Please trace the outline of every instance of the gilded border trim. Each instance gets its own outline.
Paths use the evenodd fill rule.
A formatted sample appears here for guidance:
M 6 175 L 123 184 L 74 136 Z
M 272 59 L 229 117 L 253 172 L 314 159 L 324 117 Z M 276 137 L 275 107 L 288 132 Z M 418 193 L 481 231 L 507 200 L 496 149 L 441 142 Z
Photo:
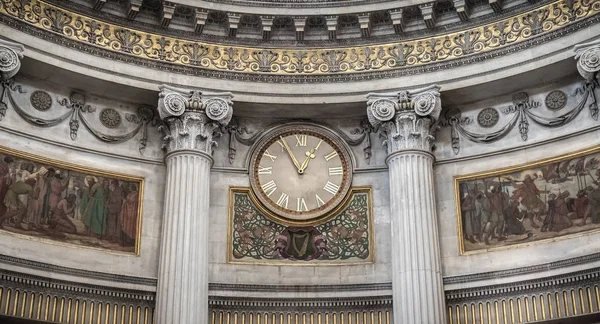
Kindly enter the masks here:
M 505 250 L 559 241 L 566 239 L 588 235 L 600 232 L 600 228 L 593 230 L 580 232 L 557 237 L 538 240 L 532 242 L 528 242 L 499 247 L 493 247 L 471 251 L 465 251 L 464 246 L 462 226 L 462 220 L 460 206 L 459 182 L 491 177 L 511 172 L 517 172 L 532 168 L 538 167 L 567 159 L 575 158 L 586 155 L 600 152 L 600 145 L 589 148 L 557 156 L 536 161 L 503 168 L 464 175 L 457 175 L 453 177 L 454 189 L 455 210 L 457 222 L 457 229 L 459 245 L 459 254 L 463 256 L 483 253 L 500 250 Z
M 276 261 L 240 261 L 232 260 L 231 254 L 232 248 L 233 212 L 233 195 L 238 192 L 242 192 L 248 194 L 252 202 L 259 211 L 268 217 L 286 226 L 315 225 L 315 223 L 288 223 L 280 220 L 271 212 L 262 205 L 255 196 L 253 190 L 249 187 L 229 187 L 227 239 L 227 256 L 226 260 L 227 264 L 267 265 L 272 266 L 311 266 L 315 267 L 324 266 L 357 265 L 371 264 L 375 263 L 374 234 L 374 227 L 372 189 L 369 185 L 364 187 L 351 187 L 343 201 L 338 207 L 331 211 L 329 216 L 337 213 L 348 205 L 353 194 L 361 192 L 366 192 L 368 197 L 369 207 L 369 250 L 370 252 L 368 260 L 357 262 L 346 262 L 319 260 L 318 262 L 298 262 L 292 261 L 288 262 Z M 330 220 L 330 216 L 320 219 L 321 223 L 325 222 L 325 219 Z
M 389 71 L 441 62 L 488 52 L 512 45 L 555 31 L 597 14 L 600 10 L 600 3 L 592 0 L 579 0 L 569 7 L 569 0 L 559 0 L 505 19 L 464 30 L 443 35 L 400 42 L 356 47 L 322 48 L 258 48 L 242 46 L 227 46 L 150 33 L 109 23 L 72 12 L 42 1 L 38 0 L 22 7 L 18 2 L 2 3 L 0 14 L 16 19 L 40 29 L 50 31 L 63 37 L 104 49 L 146 59 L 208 70 L 247 74 L 300 76 L 305 77 L 309 75 L 349 74 L 362 72 Z
M 141 177 L 118 173 L 105 171 L 99 169 L 83 167 L 79 165 L 52 159 L 35 155 L 3 146 L 0 146 L 0 153 L 12 155 L 19 158 L 28 159 L 38 163 L 53 165 L 62 168 L 84 173 L 101 176 L 114 178 L 129 181 L 135 181 L 139 183 L 138 211 L 136 228 L 137 230 L 135 247 L 133 253 L 117 251 L 106 249 L 82 246 L 74 244 L 61 242 L 42 238 L 37 238 L 4 230 L 0 230 L 0 232 L 12 236 L 33 241 L 74 248 L 99 251 L 111 254 L 124 255 L 131 255 L 140 256 L 143 209 L 145 182 L 145 178 Z

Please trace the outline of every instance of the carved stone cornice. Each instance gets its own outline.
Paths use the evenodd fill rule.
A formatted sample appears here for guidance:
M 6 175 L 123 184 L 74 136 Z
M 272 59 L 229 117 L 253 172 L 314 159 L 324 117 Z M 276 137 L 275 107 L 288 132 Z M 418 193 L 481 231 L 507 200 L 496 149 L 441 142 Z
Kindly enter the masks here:
M 217 143 L 212 139 L 220 134 L 220 127 L 228 124 L 233 114 L 233 96 L 230 92 L 216 93 L 201 92 L 196 90 L 185 90 L 163 85 L 160 89 L 158 108 L 159 115 L 164 124 L 159 127 L 165 136 L 163 138 L 164 142 L 163 147 L 169 154 L 176 151 L 185 150 L 198 151 L 212 156 L 212 147 Z
M 430 152 L 436 128 L 436 123 L 441 112 L 440 87 L 433 85 L 422 89 L 402 91 L 391 93 L 371 93 L 367 95 L 367 114 L 369 122 L 377 129 L 379 129 L 385 138 L 384 144 L 387 148 L 388 154 L 404 150 L 420 150 Z
M 19 70 L 21 66 L 20 60 L 23 58 L 24 46 L 20 44 L 0 39 L 0 78 L 3 80 L 7 80 L 11 78 L 16 75 Z
M 600 39 L 592 42 L 581 44 L 574 46 L 574 50 L 576 54 L 575 58 L 577 61 L 577 68 L 581 76 L 588 81 L 592 81 L 595 77 L 596 78 L 600 69 Z

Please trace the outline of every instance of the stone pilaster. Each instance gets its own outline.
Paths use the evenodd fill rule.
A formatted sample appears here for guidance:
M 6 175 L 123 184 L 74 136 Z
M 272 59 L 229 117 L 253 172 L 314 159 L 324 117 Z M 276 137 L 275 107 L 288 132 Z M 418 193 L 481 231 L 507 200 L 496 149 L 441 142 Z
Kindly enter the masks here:
M 13 84 L 13 78 L 18 72 L 21 66 L 21 59 L 23 58 L 24 46 L 20 44 L 0 39 L 0 85 L 2 88 L 2 92 L 0 95 L 0 119 L 1 121 L 6 114 L 7 107 L 7 93 Z
M 367 112 L 368 118 L 373 127 L 378 127 L 385 136 L 385 143 L 388 153 L 387 162 L 389 173 L 392 242 L 392 274 L 394 323 L 428 324 L 433 323 L 446 323 L 438 231 L 433 178 L 433 166 L 434 158 L 430 151 L 434 139 L 435 123 L 441 113 L 441 105 L 438 86 L 431 86 L 423 89 L 381 94 L 368 94 Z
M 165 160 L 167 172 L 157 291 L 156 324 L 184 323 L 207 324 L 209 319 L 208 306 L 208 258 L 210 169 L 212 165 L 212 150 L 215 143 L 213 138 L 221 127 L 229 123 L 233 114 L 231 93 L 202 93 L 198 91 L 186 91 L 162 85 L 159 97 L 158 112 L 164 124 L 160 127 L 164 134 L 164 148 L 167 152 Z

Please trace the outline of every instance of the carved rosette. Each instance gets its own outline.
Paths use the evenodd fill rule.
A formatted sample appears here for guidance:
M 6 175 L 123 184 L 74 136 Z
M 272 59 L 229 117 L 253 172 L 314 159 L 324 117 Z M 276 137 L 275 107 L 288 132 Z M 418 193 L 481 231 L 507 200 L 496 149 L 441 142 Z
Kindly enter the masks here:
M 371 93 L 367 95 L 367 116 L 370 123 L 376 128 L 380 128 L 385 138 L 384 145 L 387 146 L 388 154 L 403 150 L 421 150 L 430 152 L 433 143 L 435 130 L 435 122 L 439 117 L 441 110 L 441 104 L 438 86 L 428 86 L 430 87 L 415 90 L 403 91 L 392 93 Z
M 217 144 L 213 139 L 220 134 L 221 126 L 225 126 L 230 122 L 233 112 L 232 94 L 228 92 L 224 93 L 212 93 L 196 91 L 189 91 L 161 85 L 159 97 L 158 111 L 163 124 L 160 128 L 164 135 L 164 141 L 163 148 L 169 153 L 181 150 L 199 151 L 211 155 L 213 146 Z
M 577 68 L 581 76 L 588 81 L 592 81 L 600 70 L 600 40 L 595 41 L 583 44 L 579 44 L 574 47 L 575 54 L 575 58 L 577 61 Z
M 0 39 L 0 78 L 3 80 L 7 80 L 15 76 L 19 70 L 21 66 L 21 62 L 20 61 L 23 57 L 24 46 L 20 44 Z

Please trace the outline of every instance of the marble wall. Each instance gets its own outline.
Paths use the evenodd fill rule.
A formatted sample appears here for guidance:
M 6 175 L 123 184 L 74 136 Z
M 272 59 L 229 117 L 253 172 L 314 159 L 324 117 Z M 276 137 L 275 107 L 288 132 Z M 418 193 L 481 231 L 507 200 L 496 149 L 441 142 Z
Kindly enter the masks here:
M 228 264 L 226 260 L 227 249 L 228 192 L 230 186 L 249 186 L 247 169 L 253 144 L 265 130 L 287 120 L 240 118 L 234 156 L 232 154 L 228 129 L 217 140 L 211 177 L 210 236 L 210 283 L 276 284 L 327 284 L 382 283 L 391 281 L 389 193 L 385 150 L 377 133 L 369 134 L 370 150 L 366 140 L 361 141 L 361 119 L 336 119 L 319 121 L 338 131 L 357 145 L 350 145 L 355 167 L 354 186 L 373 186 L 375 234 L 375 263 L 366 265 L 344 266 L 271 266 Z M 10 105 L 0 125 L 0 140 L 3 146 L 41 156 L 112 172 L 124 173 L 146 178 L 140 256 L 128 256 L 38 242 L 1 233 L 7 255 L 70 267 L 111 273 L 156 278 L 164 191 L 165 172 L 158 128 L 149 124 L 146 149 L 140 152 L 140 133 L 122 143 L 107 143 L 100 140 L 80 124 L 75 140 L 71 138 L 68 120 L 51 127 L 34 126 L 23 119 Z M 523 140 L 518 126 L 496 142 L 489 144 L 474 143 L 461 136 L 458 154 L 452 146 L 451 127 L 444 119 L 436 143 L 436 193 L 444 275 L 452 276 L 519 267 L 599 252 L 591 242 L 600 238 L 600 234 L 585 235 L 549 243 L 534 244 L 520 248 L 460 256 L 458 243 L 453 181 L 454 176 L 483 171 L 529 162 L 590 147 L 597 144 L 600 138 L 599 122 L 591 118 L 588 103 L 572 121 L 561 127 L 547 128 L 530 121 L 527 140 Z M 69 111 L 56 100 L 69 97 L 73 90 L 24 76 L 17 76 L 16 81 L 25 93 L 13 92 L 16 103 L 31 115 L 45 118 Z M 541 103 L 529 111 L 548 117 L 555 117 L 571 110 L 582 100 L 582 94 L 575 91 L 583 84 L 578 77 L 571 77 L 527 91 L 530 100 Z M 513 93 L 458 107 L 444 107 L 444 112 L 459 108 L 462 117 L 470 117 L 474 122 L 463 126 L 473 132 L 490 132 L 501 128 L 513 115 L 501 111 L 514 104 Z M 85 103 L 98 109 L 85 115 L 93 127 L 114 135 L 126 133 L 137 125 L 124 119 L 121 127 L 107 130 L 98 117 L 103 108 L 112 107 L 123 115 L 136 113 L 138 106 L 134 103 L 89 94 Z M 37 89 L 44 89 L 53 99 L 51 110 L 45 112 L 32 109 L 30 95 Z M 477 125 L 478 112 L 487 107 L 495 107 L 500 113 L 498 123 L 492 129 Z M 567 94 L 567 105 L 560 110 L 551 111 L 544 104 L 547 94 L 558 89 Z
M 144 153 L 140 153 L 140 133 L 129 140 L 119 144 L 102 142 L 91 134 L 83 124 L 79 125 L 76 138 L 72 140 L 69 118 L 53 126 L 42 127 L 31 124 L 21 117 L 9 101 L 6 114 L 0 122 L 0 141 L 1 145 L 15 150 L 88 168 L 145 178 L 140 256 L 112 253 L 84 248 L 45 243 L 21 237 L 16 237 L 6 232 L 0 232 L 3 248 L 2 253 L 10 256 L 58 265 L 78 269 L 152 278 L 157 276 L 158 252 L 163 203 L 165 170 L 159 143 L 160 137 L 155 127 L 149 127 L 147 144 Z M 11 91 L 11 95 L 18 106 L 29 115 L 43 119 L 51 119 L 69 112 L 73 109 L 61 105 L 58 101 L 70 96 L 73 90 L 25 76 L 18 76 L 15 81 L 15 85 L 21 86 L 21 91 Z M 105 133 L 116 135 L 127 133 L 139 125 L 126 121 L 126 114 L 136 114 L 138 106 L 133 103 L 87 94 L 84 104 L 96 108 L 95 112 L 84 113 L 86 119 L 93 128 Z M 122 122 L 118 127 L 111 129 L 104 126 L 100 120 L 100 113 L 105 108 L 112 108 L 119 112 L 122 117 Z M 51 98 L 50 108 L 45 111 L 34 109 L 30 99 L 35 90 L 44 90 Z
M 600 234 L 586 234 L 563 237 L 551 242 L 536 242 L 490 252 L 483 250 L 471 255 L 460 255 L 459 248 L 458 228 L 454 194 L 454 177 L 529 163 L 597 146 L 600 141 L 600 128 L 597 120 L 593 118 L 589 106 L 592 101 L 588 100 L 580 113 L 571 121 L 563 126 L 552 128 L 539 125 L 529 119 L 527 140 L 522 138 L 518 125 L 504 137 L 490 144 L 475 143 L 460 136 L 460 151 L 456 155 L 451 146 L 450 127 L 442 127 L 438 137 L 436 154 L 437 162 L 435 169 L 436 181 L 436 191 L 444 277 L 524 267 L 599 252 L 597 245 L 591 243 L 600 239 Z M 570 77 L 557 82 L 526 90 L 531 100 L 540 104 L 528 110 L 549 119 L 569 112 L 586 98 L 576 90 L 584 84 L 579 77 Z M 514 105 L 512 94 L 487 100 L 460 107 L 449 107 L 461 109 L 463 117 L 473 118 L 473 124 L 463 126 L 473 132 L 488 133 L 500 129 L 514 115 L 501 113 L 502 109 Z M 478 125 L 477 116 L 481 110 L 488 107 L 497 108 L 500 113 L 499 121 L 493 128 L 487 128 Z M 555 90 L 562 90 L 567 96 L 567 104 L 559 110 L 553 112 L 545 103 L 548 93 Z

